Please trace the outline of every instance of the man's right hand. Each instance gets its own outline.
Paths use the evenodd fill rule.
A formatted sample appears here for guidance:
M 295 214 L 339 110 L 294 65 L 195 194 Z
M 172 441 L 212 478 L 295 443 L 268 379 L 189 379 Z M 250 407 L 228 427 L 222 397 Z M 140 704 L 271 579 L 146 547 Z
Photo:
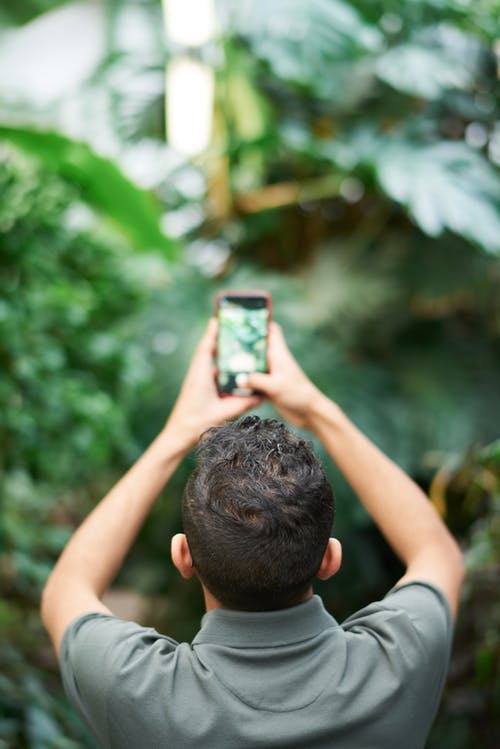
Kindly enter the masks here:
M 269 374 L 255 372 L 249 375 L 245 384 L 265 395 L 288 423 L 300 428 L 311 428 L 313 415 L 319 404 L 326 399 L 319 389 L 312 383 L 300 367 L 288 348 L 280 326 L 273 322 L 270 327 L 268 345 Z

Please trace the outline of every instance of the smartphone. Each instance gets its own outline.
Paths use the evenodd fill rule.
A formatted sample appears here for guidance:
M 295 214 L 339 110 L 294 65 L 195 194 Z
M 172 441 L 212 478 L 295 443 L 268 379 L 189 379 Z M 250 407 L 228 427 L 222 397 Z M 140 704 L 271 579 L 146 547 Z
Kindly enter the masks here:
M 252 395 L 254 391 L 241 386 L 241 381 L 245 375 L 255 371 L 263 372 L 267 371 L 267 346 L 269 325 L 271 316 L 271 296 L 265 291 L 222 291 L 216 297 L 216 311 L 218 319 L 218 331 L 216 365 L 217 371 L 217 386 L 220 395 Z

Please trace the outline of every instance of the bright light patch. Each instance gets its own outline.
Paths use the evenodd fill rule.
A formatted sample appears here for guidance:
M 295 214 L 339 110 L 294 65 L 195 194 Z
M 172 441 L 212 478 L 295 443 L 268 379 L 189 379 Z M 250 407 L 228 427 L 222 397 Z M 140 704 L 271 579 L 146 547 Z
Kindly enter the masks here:
M 180 57 L 171 61 L 167 66 L 166 85 L 166 112 L 168 132 L 168 140 L 171 146 L 187 156 L 194 156 L 204 151 L 210 142 L 212 123 L 212 115 L 214 95 L 214 78 L 213 71 L 208 67 L 188 57 Z
M 216 23 L 215 10 L 213 0 L 163 0 L 164 14 L 167 33 L 170 39 L 177 44 L 194 47 L 200 46 L 206 43 L 214 36 Z

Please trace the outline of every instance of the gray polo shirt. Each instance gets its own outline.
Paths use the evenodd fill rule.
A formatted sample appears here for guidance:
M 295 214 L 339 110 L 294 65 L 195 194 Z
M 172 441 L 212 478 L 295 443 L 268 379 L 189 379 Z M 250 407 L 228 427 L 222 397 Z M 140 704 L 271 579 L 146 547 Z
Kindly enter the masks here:
M 100 746 L 121 749 L 208 749 L 271 748 L 416 749 L 423 747 L 440 699 L 447 669 L 453 628 L 448 605 L 440 591 L 427 583 L 412 583 L 392 590 L 382 601 L 370 604 L 339 625 L 316 596 L 299 606 L 280 611 L 251 613 L 219 609 L 204 615 L 201 628 L 192 643 L 179 643 L 149 628 L 98 613 L 83 615 L 71 623 L 64 634 L 61 652 L 61 668 L 66 694 Z

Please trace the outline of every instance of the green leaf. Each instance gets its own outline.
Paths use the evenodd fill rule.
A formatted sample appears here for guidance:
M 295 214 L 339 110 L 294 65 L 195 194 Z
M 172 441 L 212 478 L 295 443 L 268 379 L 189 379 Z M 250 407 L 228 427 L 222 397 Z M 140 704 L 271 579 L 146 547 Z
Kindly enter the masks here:
M 75 141 L 54 132 L 45 132 L 19 128 L 0 127 L 0 138 L 9 141 L 26 152 L 34 155 L 51 170 L 79 187 L 83 198 L 100 213 L 109 220 L 131 240 L 136 248 L 142 250 L 159 249 L 171 260 L 177 256 L 178 248 L 175 242 L 164 235 L 160 227 L 161 208 L 152 195 L 139 188 L 123 175 L 119 169 L 111 160 L 98 156 L 84 143 Z
M 440 142 L 422 145 L 399 140 L 386 140 L 386 145 L 381 144 L 375 159 L 376 174 L 381 187 L 393 199 L 404 206 L 420 228 L 430 236 L 438 237 L 446 228 L 479 245 L 488 252 L 500 255 L 500 181 L 492 166 L 477 153 L 461 142 Z
M 237 68 L 228 72 L 225 82 L 226 94 L 226 106 L 231 113 L 237 135 L 243 141 L 253 141 L 264 136 L 269 119 L 269 108 L 266 101 L 243 69 Z
M 65 3 L 65 0 L 26 0 L 22 3 L 15 2 L 15 0 L 4 0 L 0 12 L 0 24 L 22 24 L 26 23 L 34 17 L 50 10 Z
M 468 89 L 472 84 L 474 76 L 467 58 L 460 60 L 452 59 L 441 49 L 426 48 L 418 44 L 408 43 L 391 49 L 378 60 L 376 69 L 379 78 L 398 90 L 413 95 L 432 100 L 440 99 L 446 89 Z
M 352 92 L 345 84 L 348 77 L 353 85 L 352 64 L 376 53 L 381 49 L 383 37 L 379 30 L 364 21 L 354 6 L 340 0 L 309 0 L 308 4 L 300 0 L 276 0 L 271 4 L 261 1 L 243 4 L 229 3 L 233 29 L 243 36 L 250 38 L 254 55 L 267 62 L 277 77 L 314 90 L 318 96 L 342 100 Z
M 481 463 L 487 465 L 489 464 L 500 467 L 500 438 L 494 442 L 486 446 L 480 450 L 478 456 Z
M 407 94 L 437 101 L 449 89 L 471 90 L 481 70 L 486 49 L 478 38 L 466 33 L 451 23 L 442 22 L 413 31 L 409 40 L 404 41 L 387 51 L 378 59 L 376 67 L 378 77 L 394 88 Z

